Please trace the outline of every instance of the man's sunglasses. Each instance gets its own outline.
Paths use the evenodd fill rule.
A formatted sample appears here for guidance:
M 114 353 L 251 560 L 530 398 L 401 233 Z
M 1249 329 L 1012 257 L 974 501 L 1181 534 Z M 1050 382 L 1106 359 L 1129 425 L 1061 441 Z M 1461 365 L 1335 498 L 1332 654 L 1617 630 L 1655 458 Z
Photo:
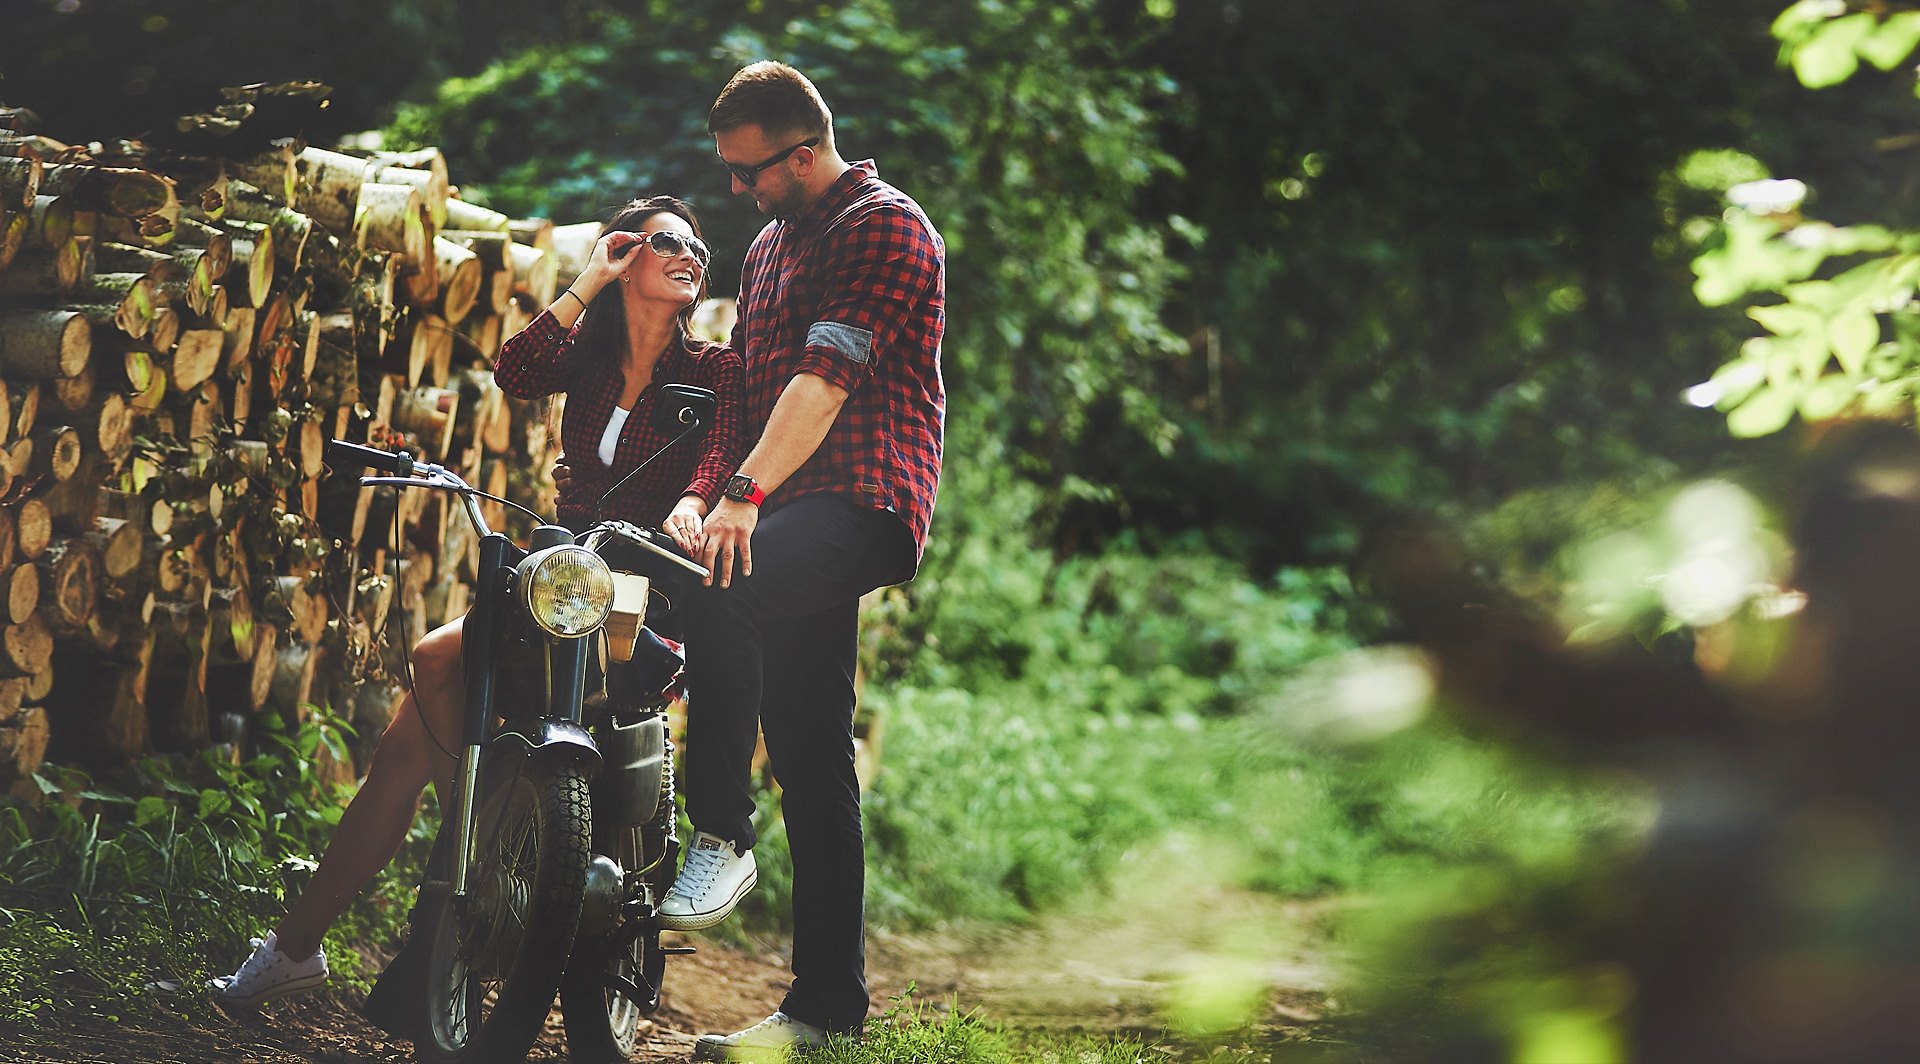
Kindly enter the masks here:
M 749 188 L 754 187 L 759 174 L 782 162 L 802 148 L 812 148 L 818 144 L 821 137 L 815 136 L 792 146 L 757 164 L 747 165 L 722 162 L 728 172 Z
M 632 241 L 616 241 L 616 246 L 610 249 L 614 259 L 624 258 L 633 247 L 644 243 L 657 255 L 664 258 L 675 258 L 690 250 L 697 264 L 704 269 L 710 261 L 711 255 L 710 249 L 699 239 L 685 236 L 669 230 L 661 230 L 650 233 L 626 233 Z

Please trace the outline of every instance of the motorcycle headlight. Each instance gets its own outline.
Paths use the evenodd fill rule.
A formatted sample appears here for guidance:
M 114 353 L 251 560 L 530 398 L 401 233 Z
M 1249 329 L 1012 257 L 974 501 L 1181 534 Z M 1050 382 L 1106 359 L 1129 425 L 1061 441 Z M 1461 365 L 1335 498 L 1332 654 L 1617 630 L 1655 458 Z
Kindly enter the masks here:
M 516 586 L 521 599 L 537 625 L 552 636 L 575 639 L 587 635 L 605 622 L 612 605 L 614 587 L 610 567 L 595 553 L 577 545 L 561 545 L 535 551 L 516 567 Z

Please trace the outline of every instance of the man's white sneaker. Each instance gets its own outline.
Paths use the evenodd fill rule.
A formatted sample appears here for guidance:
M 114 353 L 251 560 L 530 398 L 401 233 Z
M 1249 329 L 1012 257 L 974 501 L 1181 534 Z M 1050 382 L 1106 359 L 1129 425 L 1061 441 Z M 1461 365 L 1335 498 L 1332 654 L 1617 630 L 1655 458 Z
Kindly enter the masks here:
M 764 1021 L 730 1035 L 704 1034 L 695 1045 L 694 1060 L 767 1062 L 784 1061 L 791 1050 L 816 1047 L 826 1044 L 828 1034 L 825 1030 L 787 1016 L 784 1012 L 777 1011 Z
M 223 1003 L 249 1007 L 284 995 L 315 989 L 326 982 L 329 972 L 324 950 L 316 950 L 312 956 L 301 960 L 292 959 L 278 949 L 277 935 L 271 932 L 264 939 L 256 938 L 249 940 L 256 950 L 233 975 L 217 977 L 210 982 L 217 999 Z
M 724 920 L 757 881 L 757 869 L 752 851 L 737 852 L 732 842 L 699 831 L 677 878 L 659 910 L 659 926 L 670 930 L 691 931 L 708 928 Z

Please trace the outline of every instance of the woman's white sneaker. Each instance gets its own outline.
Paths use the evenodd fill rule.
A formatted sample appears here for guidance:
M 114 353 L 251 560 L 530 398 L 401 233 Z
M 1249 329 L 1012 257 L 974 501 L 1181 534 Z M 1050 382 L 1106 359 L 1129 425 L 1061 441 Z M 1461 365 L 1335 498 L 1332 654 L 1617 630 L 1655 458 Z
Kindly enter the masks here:
M 757 869 L 752 851 L 739 852 L 730 841 L 699 831 L 675 882 L 659 909 L 659 925 L 668 930 L 693 931 L 708 928 L 724 920 L 757 881 Z
M 277 934 L 271 932 L 264 939 L 256 938 L 249 940 L 256 950 L 233 975 L 217 977 L 210 982 L 217 999 L 223 1003 L 249 1007 L 289 994 L 315 989 L 326 982 L 329 972 L 323 949 L 317 949 L 311 957 L 299 960 L 292 959 L 278 949 Z

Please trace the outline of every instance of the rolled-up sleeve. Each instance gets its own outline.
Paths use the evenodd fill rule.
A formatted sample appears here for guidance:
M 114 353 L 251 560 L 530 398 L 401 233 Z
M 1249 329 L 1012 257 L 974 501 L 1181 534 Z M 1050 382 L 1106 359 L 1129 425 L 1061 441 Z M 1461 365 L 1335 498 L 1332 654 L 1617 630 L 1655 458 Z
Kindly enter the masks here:
M 562 327 L 548 311 L 542 311 L 526 327 L 503 344 L 494 367 L 494 380 L 506 394 L 521 399 L 536 399 L 568 390 L 572 362 L 571 355 L 577 328 Z
M 818 319 L 808 325 L 805 353 L 797 372 L 816 375 L 850 393 L 871 374 L 877 361 L 887 357 L 901 338 L 928 291 L 939 282 L 941 254 L 934 235 L 920 218 L 899 204 L 876 204 L 846 226 L 833 245 L 825 267 L 827 296 L 820 309 Z

